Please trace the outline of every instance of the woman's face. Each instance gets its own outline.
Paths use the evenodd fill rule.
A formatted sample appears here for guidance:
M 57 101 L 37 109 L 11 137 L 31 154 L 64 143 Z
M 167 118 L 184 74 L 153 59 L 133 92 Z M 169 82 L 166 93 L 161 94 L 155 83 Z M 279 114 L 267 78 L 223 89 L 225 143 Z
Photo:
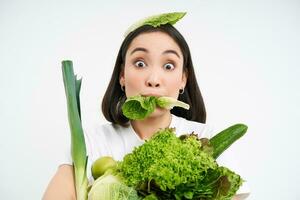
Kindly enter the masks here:
M 177 99 L 179 94 L 179 90 L 184 88 L 186 84 L 186 76 L 183 72 L 183 56 L 179 46 L 177 44 L 168 34 L 161 32 L 152 32 L 150 33 L 143 33 L 134 38 L 129 47 L 126 53 L 124 69 L 120 76 L 120 84 L 125 87 L 125 92 L 127 97 L 133 96 L 139 94 L 145 96 L 168 96 Z M 157 109 L 161 111 L 162 113 L 162 109 Z

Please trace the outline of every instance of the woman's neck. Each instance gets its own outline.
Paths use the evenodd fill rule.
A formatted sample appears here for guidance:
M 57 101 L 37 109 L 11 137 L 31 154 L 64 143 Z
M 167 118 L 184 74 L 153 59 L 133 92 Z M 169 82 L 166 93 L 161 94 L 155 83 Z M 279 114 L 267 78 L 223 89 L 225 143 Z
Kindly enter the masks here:
M 142 140 L 148 139 L 156 132 L 160 129 L 169 127 L 172 119 L 171 113 L 170 112 L 166 112 L 162 115 L 153 117 L 149 117 L 143 120 L 132 120 L 131 123 L 132 127 L 134 130 L 139 136 Z

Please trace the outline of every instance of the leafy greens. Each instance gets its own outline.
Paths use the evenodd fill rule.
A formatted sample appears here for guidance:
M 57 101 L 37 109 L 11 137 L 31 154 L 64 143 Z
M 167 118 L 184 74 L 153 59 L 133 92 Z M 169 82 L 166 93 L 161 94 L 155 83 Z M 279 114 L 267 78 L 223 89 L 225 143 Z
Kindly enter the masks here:
M 122 162 L 117 164 L 116 173 L 122 177 L 126 185 L 136 188 L 137 191 L 145 197 L 151 194 L 151 200 L 155 197 L 158 199 L 183 199 L 224 200 L 230 199 L 237 191 L 243 181 L 239 175 L 224 167 L 218 166 L 211 153 L 205 152 L 201 142 L 197 136 L 191 135 L 186 137 L 178 138 L 174 132 L 175 129 L 169 128 L 159 130 L 149 141 L 140 146 L 135 148 L 133 152 L 125 156 Z
M 179 107 L 186 109 L 189 109 L 189 105 L 183 102 L 170 97 L 161 97 L 149 96 L 145 97 L 140 95 L 136 95 L 128 98 L 123 105 L 122 108 L 123 115 L 127 117 L 129 119 L 136 120 L 140 120 L 144 119 L 150 115 L 155 109 L 158 106 L 162 108 L 169 109 L 169 110 L 176 106 Z

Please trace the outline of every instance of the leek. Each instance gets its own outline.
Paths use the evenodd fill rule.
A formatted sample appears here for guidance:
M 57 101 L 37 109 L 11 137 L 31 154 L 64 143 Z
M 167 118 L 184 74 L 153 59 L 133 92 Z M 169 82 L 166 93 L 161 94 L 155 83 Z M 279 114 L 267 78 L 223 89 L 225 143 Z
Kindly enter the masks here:
M 67 103 L 68 118 L 71 134 L 71 154 L 73 162 L 73 166 L 75 177 L 75 182 L 76 194 L 77 200 L 87 200 L 87 191 L 88 181 L 86 173 L 87 161 L 86 149 L 84 135 L 82 126 L 81 122 L 80 99 L 79 97 L 82 79 L 78 79 L 74 74 L 72 61 L 66 60 L 62 62 L 62 66 L 63 78 Z

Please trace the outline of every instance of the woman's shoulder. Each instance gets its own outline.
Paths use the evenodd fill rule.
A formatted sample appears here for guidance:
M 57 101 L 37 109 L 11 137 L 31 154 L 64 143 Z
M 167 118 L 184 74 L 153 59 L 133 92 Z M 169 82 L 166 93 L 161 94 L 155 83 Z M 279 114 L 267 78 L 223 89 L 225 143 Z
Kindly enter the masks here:
M 182 117 L 177 116 L 173 114 L 172 115 L 172 121 L 170 125 L 170 127 L 171 127 L 175 128 L 176 132 L 177 135 L 188 134 L 192 133 L 193 131 L 196 135 L 197 133 L 199 137 L 202 137 L 211 138 L 213 134 L 213 129 L 214 129 L 212 125 L 198 122 L 196 121 L 188 120 Z

